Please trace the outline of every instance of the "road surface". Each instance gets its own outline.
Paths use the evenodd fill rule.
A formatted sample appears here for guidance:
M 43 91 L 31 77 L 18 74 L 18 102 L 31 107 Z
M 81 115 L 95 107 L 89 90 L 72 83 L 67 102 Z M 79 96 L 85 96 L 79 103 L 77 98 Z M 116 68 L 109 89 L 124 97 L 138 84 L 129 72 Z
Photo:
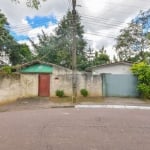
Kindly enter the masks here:
M 79 109 L 71 108 L 59 109 L 54 108 L 54 109 L 27 110 L 7 112 L 0 112 L 0 150 L 150 150 L 150 110 L 138 110 L 104 109 Z

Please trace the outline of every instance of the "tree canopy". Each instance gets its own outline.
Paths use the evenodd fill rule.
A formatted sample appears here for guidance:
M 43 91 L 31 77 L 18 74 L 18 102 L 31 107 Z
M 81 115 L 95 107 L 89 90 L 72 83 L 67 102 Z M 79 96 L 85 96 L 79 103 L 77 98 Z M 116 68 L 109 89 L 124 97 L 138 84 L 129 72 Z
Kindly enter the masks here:
M 17 64 L 25 62 L 31 59 L 32 56 L 31 51 L 30 51 L 28 46 L 24 44 L 20 44 L 16 42 L 14 38 L 10 35 L 8 28 L 9 23 L 8 25 L 7 19 L 4 14 L 0 11 L 0 55 L 3 55 L 3 57 L 8 57 L 10 61 L 10 63 L 14 65 Z
M 129 23 L 127 27 L 121 30 L 120 29 L 120 34 L 116 39 L 116 44 L 115 46 L 118 57 L 120 61 L 130 61 L 134 62 L 141 61 L 147 61 L 149 56 L 150 40 L 150 36 L 148 32 L 149 24 L 148 20 L 150 19 L 150 12 L 149 10 L 145 12 L 142 11 L 138 14 L 136 18 L 131 21 L 131 23 Z
M 95 52 L 95 57 L 93 59 L 93 65 L 100 65 L 105 64 L 110 62 L 110 59 L 106 52 L 105 48 L 103 47 L 98 51 L 100 52 Z
M 43 2 L 47 0 L 26 0 L 26 3 L 27 7 L 30 7 L 38 9 L 42 1 L 43 1 Z M 20 3 L 21 0 L 11 0 L 14 2 Z
M 68 11 L 67 15 L 63 17 L 63 18 L 58 25 L 58 26 L 55 30 L 55 34 L 53 35 L 48 35 L 43 31 L 41 35 L 38 36 L 39 42 L 40 43 L 36 44 L 32 41 L 31 42 L 33 46 L 37 53 L 37 57 L 49 62 L 64 66 L 65 67 L 72 68 L 72 25 L 71 27 L 72 20 L 72 16 L 70 11 Z M 85 50 L 86 46 L 86 42 L 83 38 L 84 30 L 82 25 L 81 24 L 79 15 L 77 13 L 76 22 L 77 22 L 76 27 L 76 32 L 77 52 L 77 66 L 79 70 L 81 70 L 85 68 L 84 66 L 86 61 L 87 61 Z

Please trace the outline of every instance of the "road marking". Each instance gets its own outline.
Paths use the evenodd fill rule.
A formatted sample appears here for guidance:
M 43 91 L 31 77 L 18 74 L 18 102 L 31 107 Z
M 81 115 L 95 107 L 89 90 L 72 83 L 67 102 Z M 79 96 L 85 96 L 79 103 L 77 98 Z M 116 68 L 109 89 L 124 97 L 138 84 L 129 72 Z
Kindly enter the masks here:
M 121 109 L 137 109 L 146 110 L 150 110 L 150 107 L 148 106 L 136 106 L 122 105 L 75 105 L 75 108 L 106 108 Z

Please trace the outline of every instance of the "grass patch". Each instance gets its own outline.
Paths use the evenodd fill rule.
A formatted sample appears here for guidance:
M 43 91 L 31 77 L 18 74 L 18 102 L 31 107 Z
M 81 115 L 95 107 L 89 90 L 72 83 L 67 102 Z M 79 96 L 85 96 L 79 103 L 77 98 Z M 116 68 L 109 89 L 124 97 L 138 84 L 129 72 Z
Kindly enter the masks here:
M 104 102 L 104 98 L 100 97 L 77 97 L 77 99 L 76 103 L 88 102 L 95 103 L 99 103 Z M 55 103 L 72 103 L 72 97 L 64 97 L 60 98 L 58 97 L 54 97 L 49 100 Z
M 54 97 L 50 98 L 50 102 L 51 101 L 55 103 L 71 103 L 72 102 L 72 98 L 70 97 L 65 97 L 67 96 L 63 97 Z

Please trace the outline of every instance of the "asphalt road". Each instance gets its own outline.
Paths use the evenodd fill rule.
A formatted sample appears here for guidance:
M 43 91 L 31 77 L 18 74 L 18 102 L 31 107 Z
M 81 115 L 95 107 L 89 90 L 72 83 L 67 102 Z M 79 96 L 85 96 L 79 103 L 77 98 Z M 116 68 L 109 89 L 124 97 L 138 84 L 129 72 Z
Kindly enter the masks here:
M 150 150 L 150 110 L 130 110 L 108 109 L 81 109 L 67 108 L 65 109 L 54 109 L 32 110 L 28 110 L 8 112 L 0 112 L 0 150 Z

